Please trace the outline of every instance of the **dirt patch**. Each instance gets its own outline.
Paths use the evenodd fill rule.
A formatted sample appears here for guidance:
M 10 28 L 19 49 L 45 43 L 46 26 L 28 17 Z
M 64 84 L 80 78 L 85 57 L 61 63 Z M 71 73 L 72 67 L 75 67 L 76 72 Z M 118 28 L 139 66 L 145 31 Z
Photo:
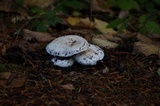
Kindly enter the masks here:
M 76 64 L 72 67 L 66 68 L 59 68 L 54 66 L 50 61 L 51 57 L 44 49 L 47 43 L 42 43 L 38 42 L 34 39 L 29 41 L 24 41 L 23 37 L 18 35 L 13 35 L 15 31 L 11 27 L 7 27 L 6 29 L 0 32 L 0 40 L 1 46 L 0 50 L 3 51 L 0 57 L 0 72 L 9 72 L 7 79 L 0 79 L 1 82 L 4 81 L 4 83 L 0 84 L 0 102 L 1 106 L 20 105 L 33 106 L 37 105 L 42 106 L 46 105 L 51 106 L 60 106 L 65 105 L 77 106 L 99 105 L 99 106 L 108 105 L 116 106 L 123 105 L 151 105 L 158 106 L 160 103 L 160 78 L 157 72 L 159 65 L 158 63 L 159 59 L 157 55 L 146 56 L 138 54 L 133 55 L 132 53 L 133 47 L 134 38 L 125 40 L 123 42 L 118 48 L 114 49 L 107 49 L 103 48 L 105 53 L 105 58 L 101 61 L 95 66 L 84 66 Z

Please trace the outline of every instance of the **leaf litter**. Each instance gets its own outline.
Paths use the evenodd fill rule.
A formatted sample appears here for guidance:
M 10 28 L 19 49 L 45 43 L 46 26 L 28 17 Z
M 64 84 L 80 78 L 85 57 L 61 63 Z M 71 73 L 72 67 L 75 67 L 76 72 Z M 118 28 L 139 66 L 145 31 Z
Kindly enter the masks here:
M 153 52 L 148 55 L 145 54 L 146 50 L 143 44 L 135 54 L 131 53 L 135 50 L 135 44 L 138 42 L 149 45 L 147 41 L 142 41 L 136 37 L 139 35 L 133 36 L 126 36 L 122 32 L 121 36 L 116 33 L 112 30 L 109 30 L 109 34 L 118 37 L 114 40 L 113 37 L 107 37 L 104 27 L 100 27 L 102 34 L 99 39 L 102 44 L 104 39 L 114 43 L 118 46 L 109 49 L 102 45 L 105 53 L 105 58 L 96 65 L 91 67 L 79 65 L 75 64 L 73 67 L 65 69 L 53 66 L 54 65 L 50 62 L 51 56 L 45 52 L 45 45 L 53 38 L 49 35 L 48 39 L 44 38 L 47 36 L 38 36 L 43 33 L 36 32 L 32 32 L 28 39 L 26 41 L 24 36 L 12 36 L 15 31 L 11 26 L 7 26 L 8 30 L 1 32 L 1 36 L 0 40 L 3 45 L 8 42 L 11 44 L 6 46 L 7 47 L 2 46 L 0 60 L 0 65 L 5 72 L 0 72 L 0 92 L 1 94 L 0 99 L 0 103 L 2 106 L 7 105 L 30 105 L 50 105 L 48 106 L 74 105 L 72 106 L 78 105 L 82 106 L 89 105 L 132 105 L 145 105 L 149 104 L 152 105 L 156 105 L 160 104 L 160 98 L 159 94 L 160 90 L 159 63 L 158 65 L 159 58 L 157 54 Z M 67 30 L 64 30 L 59 33 L 57 31 L 57 36 L 62 36 L 61 33 L 72 34 L 71 32 L 67 32 Z M 90 34 L 88 39 L 92 39 L 91 42 L 94 43 L 92 40 L 96 38 L 95 35 L 91 36 Z M 150 43 L 155 46 L 159 46 L 155 43 Z M 86 31 L 86 36 L 88 33 Z M 33 35 L 36 33 L 38 35 Z M 82 34 L 85 36 L 85 33 Z M 43 39 L 46 39 L 44 42 Z M 109 45 L 113 46 L 112 44 Z

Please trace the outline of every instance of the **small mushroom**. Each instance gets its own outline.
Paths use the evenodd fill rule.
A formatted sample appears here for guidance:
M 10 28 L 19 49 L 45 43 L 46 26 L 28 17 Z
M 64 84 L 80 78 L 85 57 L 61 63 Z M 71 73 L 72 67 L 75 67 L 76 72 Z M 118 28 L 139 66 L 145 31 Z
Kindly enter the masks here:
M 73 65 L 74 64 L 74 60 L 72 58 L 68 59 L 64 59 L 64 60 L 59 59 L 56 57 L 55 57 L 51 60 L 54 64 L 55 65 L 61 67 L 68 67 Z
M 65 57 L 69 57 L 79 53 L 87 50 L 89 45 L 87 41 L 83 38 L 79 36 L 75 35 L 66 35 L 68 36 L 64 36 L 57 38 L 50 43 L 46 46 L 46 51 L 50 54 L 54 56 Z
M 83 65 L 96 65 L 97 63 L 97 61 L 102 60 L 104 57 L 104 53 L 102 49 L 95 45 L 91 44 L 89 45 L 89 49 L 86 51 L 80 53 L 75 56 L 75 60 L 79 63 Z

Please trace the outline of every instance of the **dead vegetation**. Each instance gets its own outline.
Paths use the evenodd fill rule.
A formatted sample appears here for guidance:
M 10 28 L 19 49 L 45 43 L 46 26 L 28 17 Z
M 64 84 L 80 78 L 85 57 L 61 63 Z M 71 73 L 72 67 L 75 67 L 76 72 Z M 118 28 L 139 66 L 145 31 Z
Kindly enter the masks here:
M 109 29 L 103 26 L 107 24 L 106 22 L 97 19 L 93 22 L 86 18 L 74 18 L 68 17 L 68 24 L 61 24 L 57 26 L 48 33 L 43 33 L 29 30 L 30 26 L 26 26 L 28 29 L 24 29 L 23 34 L 19 35 L 14 34 L 23 23 L 14 24 L 9 21 L 12 15 L 5 13 L 6 18 L 1 18 L 0 23 L 1 30 L 0 31 L 0 105 L 4 106 L 67 106 L 130 106 L 142 105 L 149 106 L 158 106 L 160 103 L 160 76 L 159 72 L 160 62 L 159 38 L 155 39 L 151 37 L 147 37 L 136 32 L 128 32 L 118 33 L 113 29 Z M 78 34 L 84 37 L 91 43 L 97 44 L 102 47 L 105 53 L 105 58 L 95 66 L 84 66 L 77 64 L 71 67 L 63 68 L 56 67 L 50 62 L 51 56 L 45 52 L 45 47 L 51 40 L 65 34 Z M 96 29 L 103 33 L 99 35 L 92 35 L 95 29 Z M 59 30 L 59 28 L 65 26 L 69 27 L 64 30 Z M 76 25 L 83 25 L 85 28 L 80 27 Z

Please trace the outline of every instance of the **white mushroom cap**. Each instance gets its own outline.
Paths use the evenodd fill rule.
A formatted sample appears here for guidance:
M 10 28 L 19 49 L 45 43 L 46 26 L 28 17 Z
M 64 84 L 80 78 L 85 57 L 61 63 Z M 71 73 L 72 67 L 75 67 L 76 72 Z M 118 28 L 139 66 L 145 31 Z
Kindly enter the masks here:
M 89 49 L 86 51 L 80 53 L 75 56 L 75 60 L 79 63 L 83 65 L 96 65 L 97 61 L 102 60 L 104 57 L 104 53 L 102 49 L 95 45 L 91 44 L 90 43 Z
M 79 53 L 87 50 L 89 45 L 87 41 L 83 38 L 79 36 L 75 35 L 65 35 L 67 36 L 63 36 L 55 39 L 50 43 L 46 46 L 46 51 L 50 54 L 55 56 L 66 57 L 72 56 Z
M 69 59 L 61 60 L 56 57 L 51 60 L 54 64 L 55 66 L 64 67 L 68 67 L 73 65 L 74 64 L 74 60 L 73 59 Z

